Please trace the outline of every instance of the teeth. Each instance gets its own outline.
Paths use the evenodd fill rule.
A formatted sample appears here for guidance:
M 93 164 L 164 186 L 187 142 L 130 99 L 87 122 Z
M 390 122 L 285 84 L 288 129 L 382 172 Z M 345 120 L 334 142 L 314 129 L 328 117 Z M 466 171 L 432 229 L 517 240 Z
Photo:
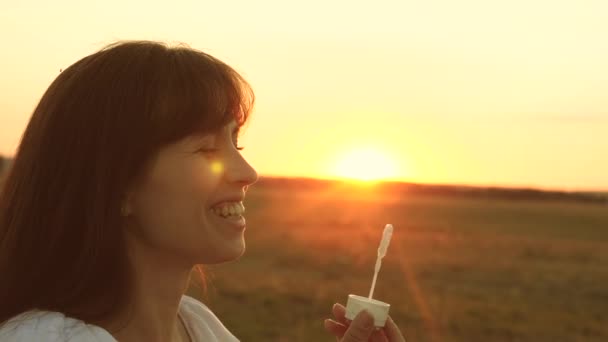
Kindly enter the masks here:
M 231 202 L 229 203 L 225 203 L 220 206 L 211 208 L 211 211 L 218 215 L 223 216 L 227 216 L 234 215 L 236 216 L 241 215 L 244 213 L 245 209 L 242 203 L 240 202 Z

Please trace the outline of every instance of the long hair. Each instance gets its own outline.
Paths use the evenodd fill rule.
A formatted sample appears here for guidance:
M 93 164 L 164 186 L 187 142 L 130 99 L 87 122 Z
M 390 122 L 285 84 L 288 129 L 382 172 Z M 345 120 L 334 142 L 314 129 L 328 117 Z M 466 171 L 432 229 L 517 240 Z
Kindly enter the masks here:
M 162 43 L 147 41 L 122 41 L 110 45 L 80 60 L 61 72 L 46 91 L 35 109 L 23 135 L 0 194 L 0 325 L 16 315 L 32 309 L 58 311 L 86 322 L 103 321 L 129 307 L 133 289 L 132 266 L 129 262 L 120 210 L 126 190 L 138 181 L 158 150 L 164 146 L 192 134 L 216 132 L 233 119 L 242 125 L 246 122 L 254 103 L 254 96 L 250 86 L 234 69 L 212 56 L 184 45 L 170 47 Z M 197 268 L 204 283 L 202 268 Z

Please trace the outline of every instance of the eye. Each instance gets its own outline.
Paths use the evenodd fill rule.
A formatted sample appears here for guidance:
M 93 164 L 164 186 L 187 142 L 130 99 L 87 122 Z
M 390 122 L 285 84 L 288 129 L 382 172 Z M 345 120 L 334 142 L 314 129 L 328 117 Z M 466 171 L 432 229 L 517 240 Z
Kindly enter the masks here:
M 202 148 L 198 150 L 195 152 L 208 155 L 212 155 L 220 152 L 220 149 L 212 149 L 206 148 Z M 240 151 L 241 151 L 245 148 L 241 146 L 236 146 L 236 144 L 235 143 L 235 148 Z
M 211 154 L 218 153 L 219 151 L 219 149 L 213 148 L 214 149 L 208 148 L 202 148 L 195 151 L 198 153 L 207 154 Z

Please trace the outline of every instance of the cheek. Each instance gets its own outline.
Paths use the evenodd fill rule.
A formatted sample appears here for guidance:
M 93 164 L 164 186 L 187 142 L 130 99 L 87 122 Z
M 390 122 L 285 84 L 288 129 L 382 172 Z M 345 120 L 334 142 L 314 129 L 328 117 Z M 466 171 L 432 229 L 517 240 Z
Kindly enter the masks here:
M 220 179 L 222 173 L 218 171 L 223 167 L 217 165 L 221 165 L 220 162 L 211 164 L 202 161 L 195 164 L 192 168 L 188 170 L 189 172 L 183 175 L 184 180 L 186 180 L 184 186 L 193 190 L 203 197 L 208 198 L 218 186 Z
M 184 244 L 184 240 L 192 239 L 194 234 L 199 234 L 203 230 L 201 216 L 210 204 L 210 196 L 217 182 L 216 178 L 201 165 L 194 164 L 176 171 L 155 175 L 148 180 L 141 192 L 136 204 L 135 212 L 144 234 L 157 244 L 179 246 Z

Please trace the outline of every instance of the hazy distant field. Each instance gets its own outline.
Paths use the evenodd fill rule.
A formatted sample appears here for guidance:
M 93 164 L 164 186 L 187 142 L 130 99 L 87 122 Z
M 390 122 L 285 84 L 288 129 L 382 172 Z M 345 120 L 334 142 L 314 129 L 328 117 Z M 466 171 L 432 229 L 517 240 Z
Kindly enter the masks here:
M 244 257 L 237 262 L 209 267 L 211 285 L 205 301 L 242 341 L 335 341 L 323 329 L 323 319 L 329 317 L 332 304 L 337 301 L 344 303 L 349 292 L 367 296 L 371 282 L 376 250 L 385 223 L 394 223 L 395 233 L 377 283 L 374 297 L 392 304 L 391 314 L 410 341 L 608 341 L 608 205 L 574 203 L 463 199 L 424 196 L 389 198 L 374 195 L 373 190 L 337 184 L 324 190 L 299 190 L 262 186 L 253 186 L 246 201 L 248 225 L 246 233 L 248 249 Z M 197 297 L 201 292 L 193 285 L 189 292 Z
M 391 304 L 391 315 L 410 341 L 608 341 L 608 205 L 568 202 L 488 200 L 424 195 L 383 196 L 371 189 L 337 183 L 322 189 L 253 185 L 246 200 L 248 227 L 246 234 L 248 252 L 237 262 L 207 267 L 210 284 L 206 298 L 194 284 L 188 293 L 205 301 L 241 341 L 335 341 L 323 330 L 323 319 L 330 316 L 330 308 L 335 301 L 345 303 L 348 294 L 368 295 L 376 252 L 384 225 L 391 222 L 396 229 L 378 280 L 374 297 Z

